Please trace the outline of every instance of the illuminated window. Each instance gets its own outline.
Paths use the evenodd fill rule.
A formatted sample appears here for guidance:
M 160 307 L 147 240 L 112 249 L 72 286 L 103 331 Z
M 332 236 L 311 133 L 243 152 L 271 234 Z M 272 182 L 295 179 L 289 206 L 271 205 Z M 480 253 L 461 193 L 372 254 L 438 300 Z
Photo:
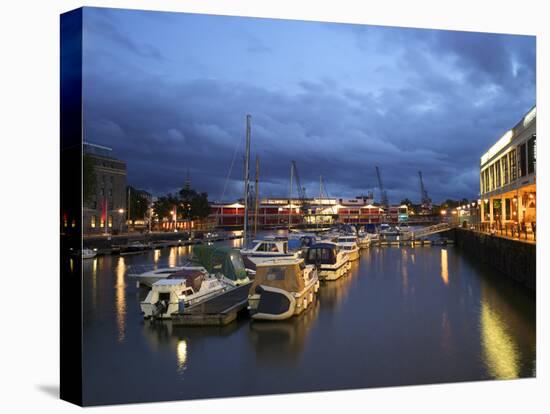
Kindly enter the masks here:
M 103 216 L 102 216 L 100 220 L 100 226 L 101 228 L 105 227 L 105 222 Z
M 113 217 L 114 216 L 110 215 L 108 217 L 108 227 L 112 228 L 113 224 Z
M 494 165 L 495 171 L 495 180 L 496 188 L 499 188 L 501 185 L 501 175 L 500 160 L 497 160 Z
M 94 215 L 92 215 L 90 219 L 90 224 L 91 228 L 95 228 L 96 226 L 96 216 Z
M 71 227 L 73 227 L 73 229 L 76 225 L 76 221 L 73 219 L 71 223 Z

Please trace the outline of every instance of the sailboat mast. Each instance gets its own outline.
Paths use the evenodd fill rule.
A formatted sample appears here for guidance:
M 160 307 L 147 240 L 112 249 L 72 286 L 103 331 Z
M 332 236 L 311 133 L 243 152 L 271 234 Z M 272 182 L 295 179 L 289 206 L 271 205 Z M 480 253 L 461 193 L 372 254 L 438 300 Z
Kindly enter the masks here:
M 258 235 L 257 234 L 258 222 L 259 199 L 259 157 L 257 154 L 256 158 L 255 179 L 255 208 L 254 217 L 255 215 L 254 222 L 254 236 Z
M 246 249 L 248 234 L 248 215 L 249 193 L 249 171 L 250 149 L 250 125 L 251 115 L 246 115 L 246 138 L 245 161 L 244 184 L 244 220 L 243 241 L 243 245 Z
M 290 182 L 289 201 L 289 212 L 288 229 L 288 233 L 290 234 L 292 218 L 292 195 L 293 175 L 293 167 L 294 167 L 293 163 L 291 163 L 290 176 Z

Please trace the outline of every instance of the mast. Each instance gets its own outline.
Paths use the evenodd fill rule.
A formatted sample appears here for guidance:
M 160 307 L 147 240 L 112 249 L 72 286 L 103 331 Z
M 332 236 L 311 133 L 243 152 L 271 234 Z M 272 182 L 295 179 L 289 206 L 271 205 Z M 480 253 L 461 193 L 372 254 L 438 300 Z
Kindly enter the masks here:
M 250 125 L 251 115 L 247 114 L 246 119 L 246 139 L 245 160 L 244 183 L 244 201 L 245 205 L 244 212 L 244 220 L 243 241 L 243 245 L 246 249 L 248 233 L 248 213 L 249 191 L 249 169 L 250 147 Z
M 259 157 L 257 154 L 256 158 L 255 179 L 255 208 L 254 217 L 255 215 L 254 222 L 254 236 L 256 237 L 257 233 L 258 221 L 259 199 Z
M 290 235 L 292 216 L 292 195 L 293 175 L 293 170 L 294 166 L 292 162 L 291 164 L 290 175 L 290 182 L 289 201 L 289 215 L 288 228 L 288 232 Z

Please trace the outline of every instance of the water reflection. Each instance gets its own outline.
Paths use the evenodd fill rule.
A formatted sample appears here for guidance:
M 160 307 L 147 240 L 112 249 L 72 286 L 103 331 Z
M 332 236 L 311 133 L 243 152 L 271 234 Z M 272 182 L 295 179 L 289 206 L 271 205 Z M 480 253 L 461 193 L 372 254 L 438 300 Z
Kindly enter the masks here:
M 447 285 L 449 284 L 449 274 L 448 261 L 448 257 L 447 250 L 445 249 L 441 249 L 441 278 L 446 286 Z
M 481 309 L 481 340 L 484 362 L 491 376 L 497 379 L 511 379 L 519 377 L 519 356 L 517 347 L 512 337 L 508 331 L 509 329 L 506 324 L 492 307 L 486 298 L 482 298 Z
M 321 282 L 321 286 L 318 292 L 318 298 L 323 308 L 331 308 L 338 309 L 346 299 L 349 293 L 353 280 L 358 274 L 359 261 L 357 261 L 352 264 L 350 271 L 345 275 L 336 280 L 332 281 Z
M 309 333 L 319 313 L 320 306 L 318 298 L 309 305 L 308 309 L 298 316 L 282 321 L 254 321 L 250 323 L 249 334 L 249 338 L 253 345 L 256 352 L 257 359 L 263 362 L 279 364 L 283 362 L 295 362 L 300 358 L 307 341 Z
M 178 372 L 185 370 L 187 359 L 187 341 L 183 339 L 182 339 L 178 341 L 177 348 L 177 352 Z
M 168 260 L 168 264 L 170 268 L 171 267 L 176 266 L 177 260 L 177 248 L 174 247 L 170 249 Z
M 97 267 L 98 257 L 94 258 L 93 257 L 92 270 L 92 306 L 94 310 L 97 308 L 98 293 L 97 284 Z
M 402 249 L 401 252 L 401 272 L 402 280 L 403 294 L 407 296 L 408 290 L 408 250 L 406 249 Z
M 116 268 L 116 283 L 115 287 L 116 291 L 115 297 L 116 309 L 116 314 L 118 333 L 118 341 L 120 342 L 124 341 L 125 337 L 126 304 L 126 300 L 125 289 L 126 285 L 124 275 L 125 277 L 126 267 L 124 260 L 124 257 L 120 256 L 118 260 Z

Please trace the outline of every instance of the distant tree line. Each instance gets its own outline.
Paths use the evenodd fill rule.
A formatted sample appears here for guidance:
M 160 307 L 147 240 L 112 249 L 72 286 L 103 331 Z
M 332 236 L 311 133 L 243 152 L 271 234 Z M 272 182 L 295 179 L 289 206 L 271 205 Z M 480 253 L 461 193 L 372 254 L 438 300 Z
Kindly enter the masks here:
M 210 210 L 207 192 L 202 192 L 200 193 L 195 190 L 191 189 L 182 188 L 177 194 L 169 193 L 167 195 L 159 197 L 153 206 L 155 215 L 160 219 L 168 218 L 169 219 L 173 218 L 172 212 L 176 210 L 178 220 L 192 220 L 205 218 L 210 214 Z

